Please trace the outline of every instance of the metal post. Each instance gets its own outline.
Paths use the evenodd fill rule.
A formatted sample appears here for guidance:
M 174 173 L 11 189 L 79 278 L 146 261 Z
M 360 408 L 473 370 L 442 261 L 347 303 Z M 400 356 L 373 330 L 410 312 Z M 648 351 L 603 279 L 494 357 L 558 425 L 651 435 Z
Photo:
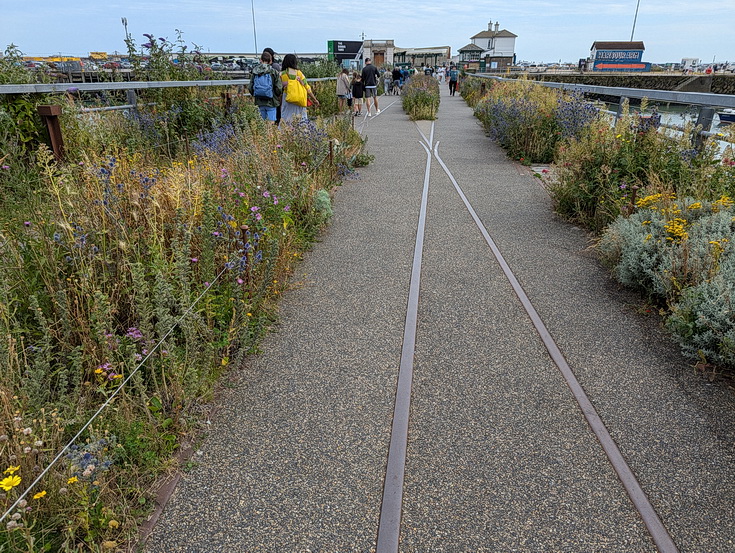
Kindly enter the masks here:
M 137 115 L 138 110 L 137 105 L 137 95 L 135 91 L 136 90 L 128 89 L 126 92 L 127 104 L 134 106 L 130 109 L 132 109 L 133 115 Z
M 61 106 L 57 105 L 40 105 L 36 108 L 47 126 L 53 152 L 57 160 L 62 160 L 64 152 L 63 139 L 60 126 L 59 117 L 62 113 Z
M 704 144 L 705 138 L 701 133 L 710 131 L 712 126 L 715 110 L 713 107 L 701 107 L 695 126 L 695 133 L 692 139 L 694 149 L 701 150 Z

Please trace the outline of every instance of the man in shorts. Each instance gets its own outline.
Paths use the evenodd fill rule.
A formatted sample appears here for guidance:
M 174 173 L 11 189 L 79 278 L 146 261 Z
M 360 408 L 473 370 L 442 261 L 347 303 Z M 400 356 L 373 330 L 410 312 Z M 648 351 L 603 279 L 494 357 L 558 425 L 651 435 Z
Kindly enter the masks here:
M 371 62 L 371 58 L 366 58 L 364 67 L 361 74 L 362 80 L 364 87 L 364 93 L 367 112 L 367 116 L 371 117 L 371 98 L 372 98 L 376 111 L 377 116 L 380 112 L 378 102 L 377 91 L 379 75 L 379 71 L 377 69 Z

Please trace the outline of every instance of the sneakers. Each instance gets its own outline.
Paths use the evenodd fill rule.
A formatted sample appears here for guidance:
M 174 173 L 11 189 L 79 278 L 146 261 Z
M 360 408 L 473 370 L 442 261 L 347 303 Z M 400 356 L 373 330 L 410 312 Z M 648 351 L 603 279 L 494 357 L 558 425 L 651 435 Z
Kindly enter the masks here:
M 367 117 L 371 117 L 372 116 L 370 111 L 367 112 Z
M 380 114 L 381 112 L 379 108 L 376 112 L 376 116 Z

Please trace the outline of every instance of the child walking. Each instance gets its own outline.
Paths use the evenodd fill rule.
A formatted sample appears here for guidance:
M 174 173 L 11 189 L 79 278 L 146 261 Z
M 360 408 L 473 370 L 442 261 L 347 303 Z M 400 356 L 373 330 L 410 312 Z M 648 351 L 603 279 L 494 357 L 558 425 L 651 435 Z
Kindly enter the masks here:
M 364 93 L 364 86 L 362 80 L 361 75 L 355 72 L 353 77 L 352 88 L 352 92 L 354 112 L 354 116 L 360 116 L 362 113 L 362 108 Z

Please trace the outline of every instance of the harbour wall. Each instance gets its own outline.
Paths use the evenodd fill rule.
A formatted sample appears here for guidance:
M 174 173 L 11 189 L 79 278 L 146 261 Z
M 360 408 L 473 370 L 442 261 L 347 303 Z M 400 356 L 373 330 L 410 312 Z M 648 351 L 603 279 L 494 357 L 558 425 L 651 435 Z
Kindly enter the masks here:
M 617 87 L 692 92 L 708 92 L 719 94 L 735 95 L 735 74 L 709 75 L 685 75 L 627 74 L 580 73 L 582 74 L 527 74 L 528 78 L 533 80 L 612 87 Z

